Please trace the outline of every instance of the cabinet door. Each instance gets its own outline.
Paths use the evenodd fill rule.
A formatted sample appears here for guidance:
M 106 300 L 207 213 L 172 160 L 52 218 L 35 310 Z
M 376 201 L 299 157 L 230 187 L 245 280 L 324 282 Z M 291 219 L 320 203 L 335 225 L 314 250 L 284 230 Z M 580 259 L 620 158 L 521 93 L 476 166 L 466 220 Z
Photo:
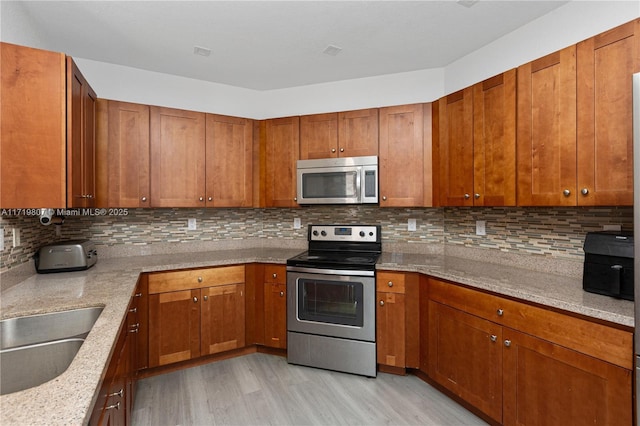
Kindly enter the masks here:
M 150 147 L 151 169 L 151 207 L 205 207 L 205 114 L 196 112 L 150 106 Z
M 429 347 L 428 351 L 429 376 L 438 383 L 474 406 L 499 423 L 502 419 L 502 327 L 491 322 L 430 300 L 428 309 L 429 313 Z
M 380 207 L 399 207 L 422 206 L 424 202 L 424 161 L 423 138 L 423 104 L 414 104 L 404 106 L 386 107 L 380 109 L 380 144 L 379 165 Z
M 149 295 L 149 367 L 154 367 L 191 359 L 200 356 L 200 290 L 186 290 L 180 291 L 153 294 Z
M 504 425 L 566 425 L 571 424 L 632 425 L 632 371 L 627 370 L 531 336 L 505 328 L 503 337 L 510 345 L 504 347 Z
M 338 156 L 343 157 L 372 156 L 378 156 L 379 122 L 377 108 L 368 109 L 342 112 L 338 113 Z
M 206 207 L 251 207 L 253 202 L 253 176 L 252 172 L 253 156 L 253 121 L 248 119 L 210 114 L 206 114 Z
M 577 195 L 578 205 L 633 205 L 633 158 L 632 75 L 640 71 L 640 19 L 631 22 L 586 40 L 577 45 L 577 58 L 578 146 L 577 188 L 581 193 Z
M 265 161 L 265 207 L 297 207 L 296 196 L 296 169 L 299 156 L 299 117 L 291 117 L 266 120 Z
M 328 113 L 303 116 L 300 117 L 300 159 L 310 159 L 331 158 L 338 157 L 338 113 Z
M 473 134 L 473 88 L 468 88 L 439 99 L 439 135 L 438 142 L 439 162 L 438 167 L 440 204 L 444 206 L 473 206 L 474 155 Z
M 484 81 L 473 86 L 473 162 L 474 166 L 473 183 L 473 206 L 515 206 L 516 200 L 516 70 L 514 69 Z
M 202 290 L 201 321 L 201 356 L 245 347 L 245 304 L 244 284 L 228 285 L 204 288 Z
M 406 335 L 405 330 L 405 295 L 400 293 L 381 292 L 377 292 L 376 325 L 377 363 L 402 368 L 406 367 L 405 348 L 405 340 Z
M 279 348 L 286 348 L 287 342 L 286 305 L 286 282 L 266 282 L 264 286 L 264 309 L 265 345 L 270 347 Z
M 99 155 L 98 169 L 105 171 L 98 174 L 100 184 L 99 205 L 103 207 L 125 207 L 129 208 L 144 207 L 149 207 L 150 189 L 150 167 L 149 106 L 145 105 L 114 101 L 99 100 L 98 104 L 100 113 L 98 123 L 99 130 L 97 144 Z
M 97 96 L 73 61 L 71 57 L 67 57 L 67 207 L 94 207 L 96 194 L 95 187 L 95 128 Z
M 66 208 L 66 127 L 65 54 L 29 48 L 6 43 L 0 43 L 0 71 L 2 102 L 0 102 L 0 208 Z
M 575 46 L 571 46 L 521 66 L 517 70 L 517 165 L 517 190 L 518 206 L 571 206 L 576 204 L 576 65 Z

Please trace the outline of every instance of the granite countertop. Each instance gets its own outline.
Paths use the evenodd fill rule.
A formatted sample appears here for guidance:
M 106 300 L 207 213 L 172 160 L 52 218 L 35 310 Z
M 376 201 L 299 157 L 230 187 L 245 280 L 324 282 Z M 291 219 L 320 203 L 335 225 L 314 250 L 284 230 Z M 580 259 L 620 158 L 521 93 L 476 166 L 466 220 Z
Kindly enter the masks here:
M 1 318 L 6 318 L 92 306 L 104 306 L 103 311 L 67 371 L 56 378 L 40 386 L 0 397 L 0 424 L 6 425 L 21 424 L 83 424 L 87 423 L 114 344 L 140 273 L 145 272 L 259 262 L 284 264 L 287 259 L 299 253 L 300 249 L 260 248 L 181 253 L 101 259 L 88 271 L 42 275 L 34 274 L 19 278 L 19 282 L 2 291 L 0 302 Z M 383 253 L 377 266 L 378 270 L 387 270 L 417 272 L 505 295 L 569 311 L 629 327 L 634 325 L 634 306 L 631 302 L 583 292 L 581 279 L 458 257 L 433 254 Z

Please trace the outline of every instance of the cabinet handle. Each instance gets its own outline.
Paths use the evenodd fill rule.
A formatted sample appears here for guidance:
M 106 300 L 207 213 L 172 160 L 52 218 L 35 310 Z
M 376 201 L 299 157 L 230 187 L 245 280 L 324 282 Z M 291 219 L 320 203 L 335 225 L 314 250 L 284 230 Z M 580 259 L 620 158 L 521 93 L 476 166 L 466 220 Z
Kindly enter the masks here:
M 498 316 L 503 316 L 504 313 L 503 309 L 497 309 L 497 311 L 496 312 Z
M 334 149 L 333 147 L 331 150 L 332 153 L 335 153 L 336 151 L 335 147 Z
M 581 190 L 581 194 L 585 196 L 589 194 L 589 192 L 588 188 L 584 188 Z
M 204 197 L 199 197 L 199 201 L 202 202 L 204 201 Z
M 208 201 L 211 202 L 212 201 L 212 197 L 208 197 Z
M 393 282 L 391 281 L 388 282 L 388 287 L 393 287 Z
M 379 306 L 384 306 L 384 301 L 382 300 L 380 300 L 379 304 L 381 305 Z
M 569 197 L 571 195 L 571 191 L 569 189 L 565 189 L 564 191 L 563 189 L 563 194 L 565 197 Z
M 193 297 L 193 302 L 196 303 L 197 303 L 198 299 L 197 297 Z
M 133 308 L 129 310 L 129 313 L 137 313 L 137 308 Z
M 204 301 L 208 301 L 208 296 L 206 295 L 204 296 L 203 297 Z
M 279 297 L 283 297 L 284 295 L 284 291 L 280 291 L 279 295 L 281 296 Z
M 475 193 L 474 196 L 475 199 L 479 199 L 480 198 L 480 194 L 479 193 Z
M 382 198 L 383 201 L 386 201 L 387 199 L 386 195 L 385 197 L 384 195 Z
M 122 388 L 117 392 L 112 393 L 105 395 L 108 397 L 112 397 L 116 396 L 121 397 L 123 396 L 123 390 Z
M 147 197 L 143 196 L 141 199 L 142 202 L 146 202 L 147 201 Z
M 142 293 L 136 293 L 135 292 L 134 297 L 141 297 L 142 295 Z
M 277 278 L 277 273 L 273 273 L 272 276 L 274 279 Z
M 511 345 L 511 340 L 508 339 L 504 341 L 504 344 L 506 347 L 510 347 Z
M 496 335 L 492 335 L 491 334 L 490 339 L 492 342 L 496 342 L 497 341 L 497 337 Z
M 136 333 L 139 331 L 139 323 L 136 323 L 129 328 L 129 332 Z
M 109 410 L 114 409 L 119 410 L 120 406 L 120 402 L 117 402 L 116 404 L 105 407 L 105 410 Z
M 463 197 L 464 197 L 465 200 L 468 200 L 470 197 L 471 196 L 467 193 L 465 193 Z
M 344 152 L 344 148 L 340 148 L 340 152 Z
M 297 201 L 297 197 L 294 197 L 294 201 L 298 202 Z
M 203 278 L 202 277 L 198 277 L 197 280 L 200 284 L 203 280 Z

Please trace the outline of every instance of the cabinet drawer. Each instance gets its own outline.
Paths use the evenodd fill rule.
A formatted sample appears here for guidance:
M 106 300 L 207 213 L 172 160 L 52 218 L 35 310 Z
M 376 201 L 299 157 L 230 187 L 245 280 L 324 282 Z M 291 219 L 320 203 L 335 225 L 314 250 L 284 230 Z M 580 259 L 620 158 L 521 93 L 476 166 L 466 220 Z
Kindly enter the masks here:
M 264 283 L 275 283 L 286 284 L 286 266 L 278 265 L 264 265 Z
M 244 283 L 245 279 L 245 269 L 244 265 L 236 265 L 234 266 L 202 269 L 184 270 L 149 274 L 149 294 L 161 293 L 165 292 L 174 291 L 240 283 Z
M 405 294 L 405 285 L 406 277 L 404 273 L 377 272 L 376 281 L 376 290 L 380 292 L 395 293 Z
M 508 299 L 433 279 L 429 279 L 429 295 L 430 299 L 491 321 L 603 360 L 627 369 L 633 369 L 633 334 L 628 331 L 521 302 Z

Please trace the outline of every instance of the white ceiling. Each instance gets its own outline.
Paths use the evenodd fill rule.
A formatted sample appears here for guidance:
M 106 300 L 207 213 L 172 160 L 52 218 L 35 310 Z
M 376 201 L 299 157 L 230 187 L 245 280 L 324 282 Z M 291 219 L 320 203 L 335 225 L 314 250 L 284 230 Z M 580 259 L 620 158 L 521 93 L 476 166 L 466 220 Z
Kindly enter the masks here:
M 257 90 L 278 89 L 326 82 L 443 67 L 568 2 L 566 1 L 495 1 L 481 0 L 468 8 L 454 0 L 444 1 L 94 1 L 26 1 L 21 4 L 48 49 L 64 52 L 72 56 Z M 209 57 L 194 55 L 194 45 L 212 49 Z M 336 57 L 322 53 L 329 44 L 343 49 Z

